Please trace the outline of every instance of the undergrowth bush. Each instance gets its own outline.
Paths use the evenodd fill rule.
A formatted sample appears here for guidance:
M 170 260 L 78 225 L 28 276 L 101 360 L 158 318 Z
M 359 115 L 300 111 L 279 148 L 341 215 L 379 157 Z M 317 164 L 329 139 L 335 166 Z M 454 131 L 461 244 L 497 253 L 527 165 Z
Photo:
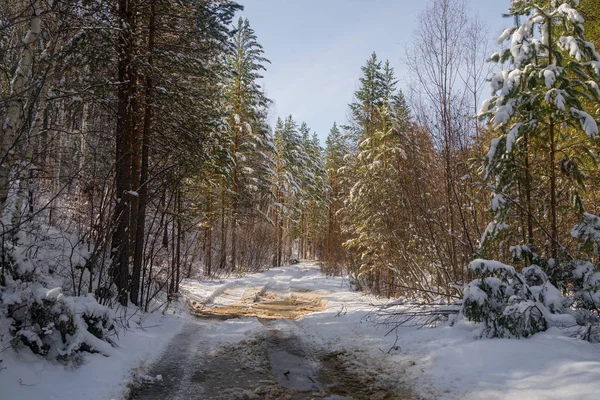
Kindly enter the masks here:
M 503 338 L 512 337 L 527 337 L 552 327 L 572 330 L 574 335 L 578 335 L 592 341 L 600 341 L 600 322 L 597 311 L 597 299 L 600 294 L 600 287 L 593 284 L 600 275 L 594 271 L 593 264 L 580 261 L 563 262 L 562 271 L 571 271 L 573 278 L 568 283 L 569 293 L 565 295 L 552 283 L 543 269 L 537 265 L 531 265 L 523 269 L 521 273 L 517 272 L 514 267 L 495 261 L 478 259 L 470 262 L 470 269 L 480 277 L 467 284 L 464 294 L 461 313 L 467 320 L 483 323 L 482 336 Z
M 64 293 L 61 287 L 51 287 L 53 280 L 46 277 L 42 272 L 35 268 L 21 252 L 22 248 L 14 242 L 4 245 L 2 258 L 3 262 L 0 284 L 0 342 L 9 343 L 17 350 L 28 348 L 35 354 L 54 360 L 65 361 L 75 360 L 81 352 L 109 354 L 111 347 L 111 337 L 115 332 L 115 316 L 111 309 L 98 303 L 91 293 L 84 296 L 70 296 Z

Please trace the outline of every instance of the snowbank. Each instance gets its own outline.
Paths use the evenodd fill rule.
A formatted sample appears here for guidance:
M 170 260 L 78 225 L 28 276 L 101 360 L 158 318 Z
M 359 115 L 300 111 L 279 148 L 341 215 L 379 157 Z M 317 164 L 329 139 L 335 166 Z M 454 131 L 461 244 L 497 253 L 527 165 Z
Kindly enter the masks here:
M 55 362 L 51 362 L 33 354 L 27 348 L 17 354 L 10 348 L 0 354 L 0 389 L 0 399 L 22 400 L 39 399 L 50 400 L 67 400 L 71 399 L 104 400 L 121 397 L 131 379 L 132 370 L 151 361 L 161 353 L 165 346 L 181 329 L 186 319 L 180 316 L 166 315 L 157 312 L 143 316 L 143 320 L 137 315 L 130 319 L 130 330 L 121 331 L 117 342 L 118 347 L 112 349 L 110 358 L 97 354 L 84 354 L 80 366 L 65 366 Z

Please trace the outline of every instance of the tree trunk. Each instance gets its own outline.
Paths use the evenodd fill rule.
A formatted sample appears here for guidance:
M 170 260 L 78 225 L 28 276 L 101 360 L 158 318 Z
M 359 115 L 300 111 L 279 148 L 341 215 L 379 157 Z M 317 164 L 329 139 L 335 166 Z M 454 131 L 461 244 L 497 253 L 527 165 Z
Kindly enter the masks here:
M 278 208 L 274 208 L 275 218 L 274 216 L 275 234 L 275 253 L 273 259 L 273 266 L 279 266 L 280 257 L 279 254 L 279 249 L 280 245 L 279 240 L 279 210 Z
M 177 194 L 177 212 L 176 216 L 177 230 L 176 257 L 176 275 L 175 292 L 179 292 L 179 287 L 181 271 L 181 245 L 183 232 L 182 227 L 182 206 L 181 189 L 178 189 Z
M 134 13 L 132 0 L 119 0 L 118 15 L 120 30 L 117 49 L 118 55 L 118 93 L 115 170 L 116 204 L 114 212 L 114 231 L 112 241 L 112 250 L 111 277 L 118 288 L 118 300 L 124 307 L 128 303 L 129 255 L 131 184 L 132 144 L 134 125 L 132 103 L 134 92 L 134 85 L 132 80 L 134 76 L 133 55 L 133 43 Z
M 135 238 L 131 292 L 130 298 L 134 304 L 139 305 L 138 300 L 138 294 L 140 286 L 140 276 L 144 260 L 145 223 L 148 198 L 148 190 L 147 185 L 148 181 L 149 157 L 151 132 L 153 116 L 153 77 L 152 77 L 154 58 L 155 30 L 155 0 L 150 0 L 149 32 L 148 35 L 148 58 L 149 72 L 146 77 L 145 88 L 145 103 L 144 120 L 142 134 L 141 162 L 140 169 L 140 186 L 138 190 L 137 217 L 136 223 Z
M 0 215 L 4 215 L 5 207 L 9 193 L 11 168 L 14 164 L 14 149 L 19 139 L 19 132 L 23 121 L 23 109 L 25 101 L 25 94 L 26 88 L 31 76 L 35 46 L 40 35 L 42 22 L 41 16 L 43 9 L 43 4 L 41 0 L 35 0 L 32 5 L 32 9 L 33 13 L 30 22 L 28 31 L 22 41 L 23 49 L 13 78 L 11 82 L 10 101 L 7 106 L 6 118 L 3 124 L 2 138 L 0 144 Z
M 225 204 L 225 189 L 223 188 L 221 192 L 221 244 L 220 263 L 219 267 L 222 272 L 226 268 L 227 252 L 227 242 L 226 244 L 227 236 L 226 209 Z
M 205 257 L 205 266 L 204 277 L 210 277 L 212 272 L 212 238 L 213 216 L 213 198 L 211 192 L 208 197 L 207 211 L 208 221 L 206 229 Z
M 80 152 L 79 157 L 78 168 L 75 186 L 75 192 L 77 208 L 79 213 L 84 214 L 83 206 L 85 197 L 85 190 L 82 184 L 82 177 L 84 173 L 83 171 L 86 164 L 87 152 L 87 143 L 89 118 L 90 112 L 88 103 L 85 103 L 82 112 L 82 121 L 80 139 L 79 148 Z
M 169 291 L 168 293 L 171 294 L 175 293 L 176 283 L 175 285 L 176 277 L 177 262 L 176 247 L 176 223 L 177 201 L 177 190 L 174 194 L 175 200 L 173 207 L 173 215 L 171 229 L 171 267 Z
M 527 243 L 533 250 L 534 248 L 533 223 L 533 215 L 531 193 L 531 173 L 529 155 L 529 134 L 525 131 L 524 138 L 525 166 L 525 183 L 526 205 L 527 214 L 526 218 L 527 222 Z
M 277 244 L 277 266 L 281 266 L 283 263 L 283 248 L 284 244 L 283 241 L 284 219 L 283 211 L 284 205 L 282 199 L 281 206 L 280 210 L 282 211 L 278 213 L 279 217 L 278 225 L 279 227 L 278 231 Z
M 550 121 L 549 133 L 550 145 L 549 163 L 550 193 L 551 198 L 550 200 L 551 234 L 551 256 L 556 260 L 558 256 L 558 243 L 557 210 L 557 191 L 556 184 L 557 180 L 556 173 L 556 158 L 555 127 L 554 120 L 551 116 Z M 547 22 L 549 50 L 548 48 L 549 58 L 549 64 L 553 64 L 554 60 L 553 53 L 554 50 L 552 44 L 552 32 L 551 19 Z M 549 10 L 552 10 L 551 0 L 548 0 Z
M 137 237 L 137 225 L 139 210 L 139 194 L 141 182 L 142 146 L 143 148 L 143 132 L 144 128 L 143 123 L 134 123 L 132 129 L 133 133 L 132 138 L 131 187 L 134 192 L 131 197 L 130 214 L 130 252 L 133 257 L 135 250 L 135 241 Z M 142 115 L 142 105 L 137 100 L 132 103 L 132 113 L 136 116 L 134 120 L 139 119 L 136 117 Z M 145 112 L 143 114 L 145 117 Z
M 60 184 L 61 176 L 63 145 L 63 133 L 60 128 L 65 125 L 65 119 L 64 112 L 59 112 L 58 127 L 56 130 L 56 136 L 54 140 L 54 159 L 52 169 L 51 198 L 55 199 L 59 196 L 61 187 Z M 56 221 L 57 207 L 57 201 L 52 201 L 49 207 L 49 212 L 48 225 L 55 225 Z
M 231 242 L 232 246 L 231 253 L 231 261 L 230 268 L 231 272 L 235 272 L 236 268 L 237 244 L 237 232 L 238 210 L 238 202 L 239 190 L 237 158 L 239 139 L 236 126 L 234 132 L 233 173 L 233 194 L 232 207 L 231 230 Z

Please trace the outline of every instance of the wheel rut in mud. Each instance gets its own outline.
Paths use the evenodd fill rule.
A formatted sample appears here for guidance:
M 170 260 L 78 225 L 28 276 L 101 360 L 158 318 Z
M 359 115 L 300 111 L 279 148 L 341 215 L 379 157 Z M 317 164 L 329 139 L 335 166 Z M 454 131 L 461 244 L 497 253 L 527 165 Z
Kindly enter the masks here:
M 330 352 L 316 346 L 308 341 L 305 333 L 291 320 L 262 320 L 265 330 L 243 341 L 225 344 L 212 349 L 206 348 L 197 340 L 183 352 L 175 350 L 172 354 L 166 353 L 149 371 L 150 376 L 162 376 L 161 380 L 151 379 L 141 380 L 132 389 L 129 399 L 142 400 L 176 399 L 253 400 L 280 400 L 325 399 L 335 400 L 354 399 L 358 400 L 415 399 L 419 398 L 378 378 L 377 370 L 362 374 L 355 372 L 360 368 L 346 352 Z M 191 327 L 180 339 L 189 338 Z M 202 335 L 201 329 L 197 334 Z

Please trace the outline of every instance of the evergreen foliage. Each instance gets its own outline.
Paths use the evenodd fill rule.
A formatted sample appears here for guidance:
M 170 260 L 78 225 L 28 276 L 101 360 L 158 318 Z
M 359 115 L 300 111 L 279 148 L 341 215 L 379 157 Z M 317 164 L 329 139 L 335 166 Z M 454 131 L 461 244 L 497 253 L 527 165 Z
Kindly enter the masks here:
M 488 226 L 482 239 L 485 250 L 506 242 L 513 244 L 509 249 L 514 262 L 525 264 L 521 276 L 511 267 L 489 269 L 496 263 L 487 261 L 471 267 L 482 278 L 471 283 L 465 293 L 463 313 L 469 320 L 484 321 L 489 336 L 527 336 L 553 325 L 553 314 L 572 314 L 568 308 L 544 305 L 544 293 L 549 291 L 563 303 L 590 310 L 576 315 L 577 324 L 584 325 L 597 319 L 597 304 L 580 300 L 594 298 L 596 289 L 586 282 L 593 281 L 595 267 L 590 262 L 597 256 L 579 247 L 577 255 L 572 255 L 564 235 L 559 230 L 579 216 L 584 218 L 572 232 L 573 236 L 589 241 L 595 239 L 594 216 L 583 213 L 587 177 L 584 171 L 596 158 L 589 149 L 598 132 L 598 126 L 593 116 L 600 101 L 600 56 L 584 34 L 583 19 L 577 9 L 578 2 L 528 1 L 513 2 L 510 11 L 522 23 L 503 32 L 498 42 L 510 41 L 510 47 L 493 55 L 490 60 L 509 65 L 491 78 L 492 98 L 484 103 L 480 117 L 489 118 L 493 128 L 502 135 L 492 140 L 486 160 L 486 176 L 494 193 L 492 204 L 493 221 Z M 536 291 L 526 279 L 533 275 L 546 289 Z M 548 196 L 537 195 L 532 187 L 542 185 Z M 490 284 L 490 272 L 499 272 L 500 281 Z M 570 204 L 560 200 L 568 193 Z

